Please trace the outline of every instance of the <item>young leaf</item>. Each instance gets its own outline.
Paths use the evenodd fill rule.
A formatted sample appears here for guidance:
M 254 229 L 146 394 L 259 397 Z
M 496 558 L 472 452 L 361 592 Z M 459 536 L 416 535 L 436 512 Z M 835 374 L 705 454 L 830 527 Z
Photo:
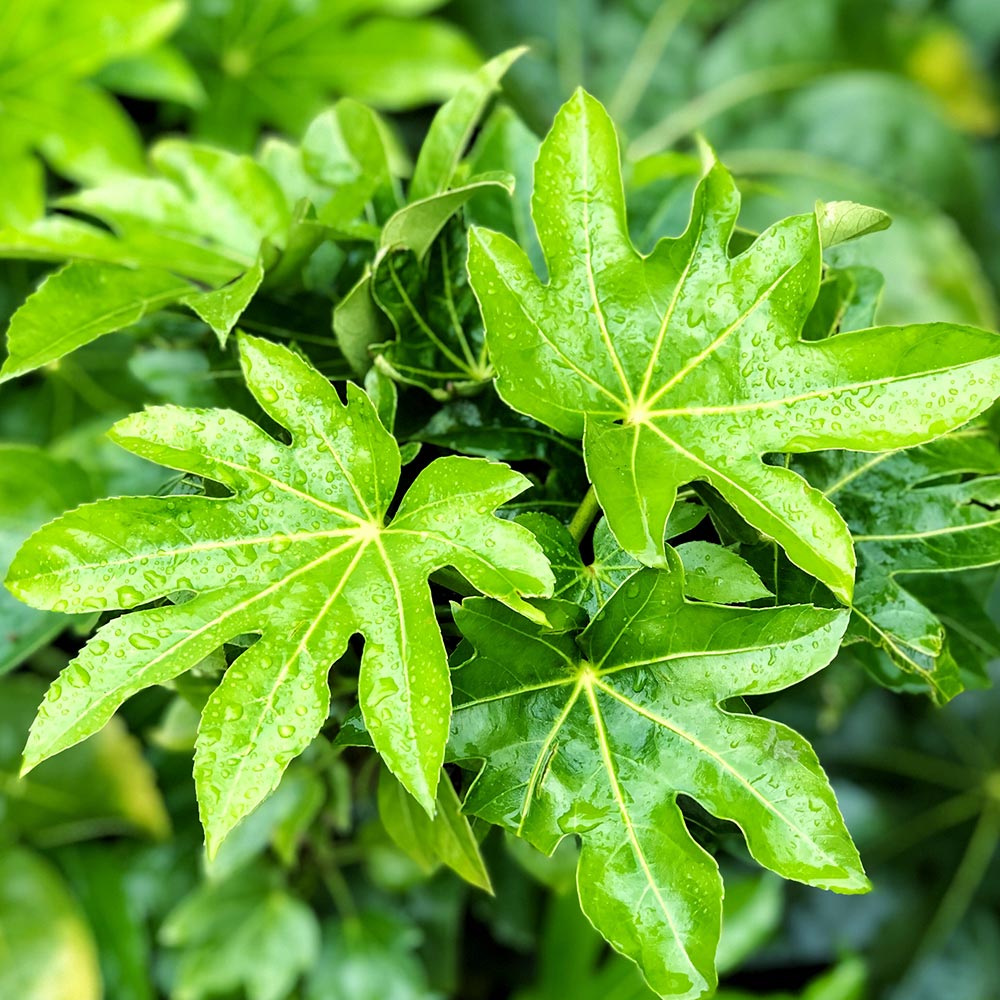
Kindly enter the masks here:
M 809 457 L 800 464 L 811 483 L 835 501 L 851 527 L 860 560 L 848 639 L 863 639 L 883 649 L 901 671 L 923 682 L 937 702 L 945 702 L 963 689 L 958 664 L 947 653 L 944 628 L 933 611 L 907 591 L 907 581 L 915 574 L 940 574 L 1000 563 L 1000 453 L 987 428 L 974 428 L 954 433 L 920 448 L 871 457 L 837 452 Z
M 461 811 L 461 804 L 450 780 L 444 775 L 438 785 L 436 801 L 437 812 L 430 818 L 388 770 L 382 770 L 377 793 L 379 815 L 390 839 L 428 874 L 433 873 L 443 862 L 468 882 L 488 892 L 492 892 L 489 875 L 467 817 Z
M 65 355 L 105 334 L 133 324 L 147 314 L 175 302 L 194 291 L 193 283 L 162 270 L 150 269 L 135 270 L 117 265 L 89 262 L 74 262 L 48 276 L 12 317 L 7 334 L 7 356 L 0 371 L 0 383 L 38 368 Z
M 423 262 L 414 252 L 402 249 L 386 254 L 376 268 L 372 289 L 375 300 L 388 317 L 396 333 L 396 338 L 377 350 L 377 364 L 392 373 L 398 380 L 420 386 L 437 398 L 445 400 L 476 388 L 493 377 L 486 353 L 480 313 L 469 287 L 465 262 L 467 254 L 466 231 L 462 222 L 454 218 L 431 246 Z
M 580 604 L 592 617 L 625 581 L 643 566 L 619 546 L 604 517 L 599 521 L 593 532 L 593 561 L 586 565 L 580 554 L 577 543 L 565 526 L 555 518 L 547 514 L 527 513 L 516 519 L 535 534 L 547 555 L 556 580 L 554 596 Z M 695 504 L 683 502 L 675 506 L 665 532 L 668 539 L 697 525 L 705 515 L 706 509 Z M 685 567 L 686 596 L 701 597 L 698 580 L 689 578 L 682 545 L 676 549 Z M 708 543 L 688 543 L 692 545 L 709 545 L 713 550 L 722 548 Z M 750 599 L 736 596 L 728 599 L 735 601 Z M 743 563 L 746 570 L 753 571 Z
M 501 234 L 475 229 L 470 234 L 469 273 L 483 312 L 499 392 L 511 406 L 571 436 L 583 436 L 589 475 L 621 546 L 649 565 L 664 564 L 664 528 L 680 484 L 705 479 L 755 528 L 779 542 L 792 561 L 827 584 L 844 601 L 850 600 L 855 562 L 849 531 L 833 505 L 792 471 L 761 462 L 767 452 L 805 452 L 829 448 L 877 450 L 920 444 L 965 422 L 992 403 L 1000 383 L 1000 338 L 983 331 L 945 324 L 871 329 L 810 343 L 799 338 L 820 284 L 821 247 L 815 214 L 788 218 L 764 232 L 745 252 L 732 259 L 727 250 L 739 209 L 739 194 L 728 172 L 707 153 L 707 169 L 696 191 L 691 221 L 683 236 L 661 240 L 647 258 L 637 253 L 628 237 L 616 133 L 598 101 L 580 90 L 560 111 L 536 161 L 533 213 L 550 275 L 542 285 L 522 250 Z
M 484 761 L 464 808 L 517 833 L 548 854 L 569 833 L 582 838 L 578 884 L 585 913 L 615 948 L 640 964 L 650 985 L 664 997 L 707 997 L 716 986 L 713 961 L 719 933 L 722 887 L 716 864 L 690 837 L 677 802 L 678 793 L 693 797 L 713 815 L 739 823 L 752 855 L 763 865 L 788 878 L 844 892 L 863 892 L 869 887 L 829 785 L 808 742 L 783 725 L 721 708 L 729 698 L 778 691 L 818 671 L 834 657 L 847 622 L 848 613 L 804 606 L 744 610 L 684 601 L 680 559 L 668 548 L 665 570 L 642 570 L 617 591 L 580 636 L 548 633 L 496 603 L 472 598 L 456 612 L 456 621 L 477 652 L 454 671 L 456 697 L 449 754 L 456 761 Z
M 515 48 L 500 54 L 480 68 L 436 114 L 420 150 L 409 189 L 410 201 L 417 201 L 445 191 L 451 187 L 461 158 L 464 153 L 492 95 L 499 89 L 500 81 L 512 64 L 525 52 L 526 48 Z
M 426 581 L 430 574 L 450 564 L 479 589 L 538 619 L 540 615 L 519 597 L 550 592 L 551 572 L 528 530 L 491 516 L 494 509 L 527 487 L 527 479 L 501 465 L 460 457 L 439 458 L 419 474 L 387 527 L 385 518 L 399 479 L 399 450 L 364 393 L 350 384 L 345 406 L 325 378 L 286 348 L 244 336 L 240 348 L 247 383 L 263 410 L 292 434 L 292 444 L 280 444 L 238 412 L 160 407 L 124 419 L 111 431 L 117 443 L 146 458 L 221 483 L 232 497 L 181 496 L 112 499 L 79 508 L 38 532 L 21 548 L 8 577 L 8 586 L 34 606 L 63 611 L 133 607 L 180 593 L 191 597 L 177 604 L 149 608 L 106 624 L 50 688 L 24 750 L 27 769 L 98 730 L 135 691 L 174 678 L 238 635 L 257 632 L 261 637 L 235 660 L 203 711 L 194 769 L 209 851 L 275 787 L 289 761 L 308 746 L 328 716 L 328 671 L 355 632 L 367 638 L 358 686 L 362 711 L 375 746 L 407 788 L 431 814 L 448 730 L 450 688 L 445 653 Z

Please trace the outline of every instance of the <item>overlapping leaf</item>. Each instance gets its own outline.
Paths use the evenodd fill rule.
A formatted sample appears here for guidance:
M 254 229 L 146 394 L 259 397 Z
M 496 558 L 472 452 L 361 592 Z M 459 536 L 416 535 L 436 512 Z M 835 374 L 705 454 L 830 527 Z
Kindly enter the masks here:
M 621 546 L 649 565 L 664 562 L 664 529 L 680 483 L 707 480 L 752 526 L 780 543 L 791 560 L 849 601 L 855 562 L 849 531 L 832 503 L 792 471 L 761 462 L 763 454 L 841 448 L 874 451 L 920 444 L 963 424 L 993 402 L 1000 384 L 1000 337 L 983 331 L 945 324 L 869 329 L 815 342 L 799 338 L 818 291 L 821 264 L 819 227 L 813 215 L 788 218 L 765 231 L 744 253 L 732 258 L 727 251 L 739 209 L 739 195 L 728 172 L 710 155 L 695 195 L 691 221 L 683 236 L 661 240 L 647 258 L 636 252 L 627 234 L 617 140 L 612 123 L 598 102 L 580 91 L 562 108 L 536 162 L 533 214 L 548 267 L 549 282 L 542 285 L 521 249 L 500 234 L 474 229 L 470 237 L 470 274 L 483 311 L 499 392 L 510 405 L 572 436 L 583 436 L 588 472 Z
M 167 140 L 155 146 L 150 157 L 162 176 L 121 178 L 62 199 L 62 205 L 101 220 L 112 232 L 56 212 L 25 230 L 0 231 L 0 255 L 71 262 L 48 277 L 13 316 L 8 332 L 8 353 L 0 377 L 7 380 L 57 359 L 107 333 L 124 328 L 152 312 L 177 304 L 187 305 L 224 340 L 264 280 L 264 254 L 273 259 L 284 246 L 292 221 L 291 210 L 275 180 L 254 160 L 177 140 Z
M 847 612 L 800 606 L 755 610 L 685 602 L 680 560 L 668 549 L 665 570 L 642 570 L 617 591 L 578 639 L 571 632 L 549 633 L 498 604 L 480 599 L 466 601 L 455 617 L 476 652 L 454 671 L 456 698 L 449 753 L 456 760 L 485 762 L 466 800 L 465 809 L 521 835 L 548 853 L 569 833 L 582 837 L 578 884 L 584 911 L 614 947 L 639 963 L 652 987 L 665 997 L 704 997 L 715 987 L 714 956 L 719 933 L 722 887 L 715 861 L 691 838 L 677 803 L 679 793 L 696 798 L 711 814 L 740 824 L 752 855 L 763 865 L 789 878 L 845 892 L 863 892 L 868 885 L 826 779 L 807 741 L 782 725 L 724 709 L 726 699 L 780 690 L 820 670 L 834 656 L 847 623 Z
M 455 566 L 475 587 L 537 618 L 519 594 L 543 594 L 552 587 L 551 572 L 528 530 L 491 516 L 494 509 L 524 489 L 528 481 L 505 466 L 461 457 L 440 458 L 421 471 L 387 527 L 384 521 L 399 479 L 399 449 L 362 391 L 349 385 L 347 405 L 314 369 L 285 348 L 247 337 L 240 344 L 247 384 L 266 413 L 292 433 L 292 444 L 279 443 L 246 418 L 232 411 L 156 408 L 123 420 L 112 430 L 116 441 L 137 454 L 226 486 L 234 495 L 221 499 L 198 496 L 112 499 L 79 508 L 31 536 L 14 561 L 7 583 L 16 594 L 33 605 L 63 611 L 126 608 L 170 598 L 177 603 L 150 607 L 106 624 L 51 687 L 33 727 L 24 756 L 28 767 L 99 730 L 125 698 L 143 688 L 175 677 L 236 636 L 255 632 L 261 637 L 235 660 L 204 710 L 196 752 L 196 780 L 210 849 L 276 785 L 287 763 L 310 743 L 328 716 L 328 671 L 355 632 L 366 637 L 359 681 L 360 703 L 376 748 L 410 792 L 431 812 L 448 730 L 450 686 L 444 648 L 426 580 L 429 574 L 447 565 Z
M 503 75 L 524 50 L 517 48 L 502 53 L 481 67 L 435 115 L 414 167 L 406 202 L 378 227 L 368 227 L 376 243 L 376 258 L 334 312 L 334 328 L 341 350 L 359 373 L 370 367 L 373 352 L 388 353 L 387 368 L 399 378 L 438 392 L 455 378 L 479 384 L 491 375 L 481 349 L 482 331 L 465 295 L 455 293 L 466 286 L 458 259 L 465 256 L 464 229 L 452 225 L 433 260 L 424 261 L 448 221 L 478 193 L 497 191 L 510 195 L 514 179 L 504 171 L 486 171 L 469 176 L 462 160 L 474 132 Z M 365 145 L 368 167 L 358 170 L 351 189 L 374 195 L 384 180 L 386 157 L 378 151 L 374 136 Z M 379 348 L 394 332 L 397 337 L 391 346 Z M 326 205 L 320 216 L 329 220 L 331 209 Z M 446 368 L 438 377 L 435 369 Z
M 915 574 L 942 574 L 1000 564 L 1000 452 L 988 428 L 972 428 L 951 434 L 921 448 L 871 457 L 837 452 L 809 457 L 800 463 L 810 482 L 835 501 L 850 525 L 858 551 L 859 567 L 848 638 L 861 638 L 883 649 L 898 668 L 928 687 L 937 701 L 945 701 L 963 689 L 959 668 L 948 647 L 945 628 L 932 609 L 908 592 L 907 581 Z M 937 576 L 937 589 L 949 587 L 949 578 Z M 965 666 L 974 674 L 983 667 L 971 662 Z

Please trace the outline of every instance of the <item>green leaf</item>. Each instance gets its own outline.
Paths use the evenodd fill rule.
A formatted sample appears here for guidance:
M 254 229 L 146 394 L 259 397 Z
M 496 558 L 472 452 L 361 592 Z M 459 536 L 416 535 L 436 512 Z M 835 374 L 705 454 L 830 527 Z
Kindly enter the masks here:
M 553 585 L 547 564 L 529 531 L 491 516 L 495 508 L 523 490 L 528 481 L 505 466 L 459 457 L 438 458 L 418 475 L 387 526 L 385 520 L 399 477 L 399 451 L 364 392 L 350 384 L 345 406 L 325 378 L 286 348 L 244 336 L 239 343 L 248 386 L 265 412 L 292 434 L 293 444 L 280 444 L 238 412 L 158 407 L 123 420 L 112 431 L 115 441 L 136 454 L 227 486 L 233 497 L 182 496 L 114 499 L 79 508 L 35 534 L 21 550 L 8 575 L 8 587 L 33 605 L 58 610 L 130 608 L 182 592 L 191 596 L 177 605 L 155 606 L 105 624 L 49 690 L 24 751 L 26 768 L 96 732 L 130 694 L 182 674 L 215 649 L 247 632 L 262 636 L 235 660 L 204 709 L 194 768 L 209 852 L 214 853 L 225 834 L 275 787 L 289 761 L 307 747 L 328 717 L 328 670 L 356 632 L 367 638 L 359 681 L 359 699 L 375 746 L 409 791 L 432 813 L 448 728 L 450 689 L 445 653 L 426 581 L 430 574 L 450 564 L 477 588 L 539 619 L 519 595 L 545 595 Z
M 320 221 L 327 225 L 346 231 L 369 207 L 376 220 L 383 221 L 399 207 L 400 197 L 392 168 L 388 126 L 380 116 L 364 105 L 349 99 L 343 99 L 311 123 L 302 141 L 301 153 L 304 170 L 326 190 L 312 196 Z
M 810 482 L 835 501 L 850 525 L 858 554 L 858 580 L 854 596 L 848 639 L 863 639 L 883 649 L 899 670 L 922 683 L 937 702 L 945 702 L 963 689 L 958 665 L 947 652 L 945 628 L 932 610 L 907 591 L 907 584 L 914 574 L 941 574 L 1000 564 L 1000 450 L 987 428 L 968 428 L 916 449 L 873 456 L 829 453 L 802 460 L 801 465 Z M 949 585 L 936 583 L 936 590 Z
M 692 541 L 677 546 L 676 551 L 684 567 L 686 595 L 699 600 L 716 603 L 744 603 L 772 596 L 756 572 L 744 559 L 730 549 L 706 541 Z
M 158 255 L 162 267 L 206 281 L 228 281 L 254 265 L 265 239 L 282 248 L 291 219 L 291 211 L 276 181 L 253 159 L 176 139 L 166 139 L 154 145 L 149 158 L 162 176 L 155 178 L 123 178 L 62 198 L 59 205 L 97 217 L 119 235 L 125 254 L 133 246 L 151 256 Z
M 39 151 L 54 169 L 78 181 L 93 181 L 97 176 L 142 170 L 142 149 L 137 129 L 122 108 L 102 90 L 85 80 L 113 61 L 146 52 L 171 32 L 185 12 L 181 0 L 106 0 L 98 10 L 90 3 L 67 5 L 55 0 L 6 0 L 3 11 L 4 46 L 0 56 L 0 134 L 4 135 L 5 157 Z M 40 174 L 30 180 L 39 195 L 43 189 Z
M 611 598 L 581 635 L 550 634 L 494 603 L 472 598 L 456 612 L 456 620 L 477 653 L 454 671 L 455 705 L 449 754 L 455 760 L 485 762 L 465 801 L 465 810 L 518 833 L 549 854 L 566 834 L 580 835 L 583 845 L 577 880 L 585 913 L 615 948 L 639 963 L 650 985 L 664 997 L 707 997 L 715 987 L 714 956 L 719 934 L 722 886 L 714 860 L 690 837 L 677 802 L 678 793 L 693 797 L 713 815 L 739 823 L 751 854 L 763 865 L 788 878 L 844 892 L 862 892 L 869 887 L 827 781 L 807 741 L 783 725 L 722 708 L 728 699 L 780 690 L 820 670 L 835 654 L 848 619 L 846 612 L 799 606 L 754 610 L 685 602 L 680 561 L 668 548 L 666 570 L 642 570 Z
M 210 326 L 219 338 L 220 345 L 225 346 L 228 336 L 258 290 L 264 278 L 264 266 L 262 260 L 259 256 L 254 265 L 233 281 L 217 289 L 186 295 L 182 301 Z
M 0 993 L 23 1000 L 101 1000 L 102 990 L 95 943 L 78 905 L 56 870 L 40 856 L 23 848 L 9 846 L 0 852 Z
M 422 938 L 419 928 L 397 916 L 375 912 L 364 912 L 355 920 L 338 924 L 331 922 L 325 926 L 323 947 L 319 958 L 310 972 L 304 996 L 306 1000 L 438 1000 L 442 994 L 429 990 L 426 974 L 418 957 L 414 954 Z
M 55 760 L 46 762 L 26 777 L 16 778 L 24 732 L 28 729 L 45 691 L 44 683 L 30 674 L 19 673 L 4 680 L 0 719 L 0 774 L 4 778 L 0 804 L 6 831 L 40 845 L 60 844 L 103 836 L 132 834 L 161 839 L 170 833 L 170 823 L 152 768 L 144 757 L 140 745 L 118 718 L 100 733 Z
M 600 520 L 594 530 L 592 543 L 594 560 L 585 564 L 574 539 L 564 524 L 548 514 L 528 513 L 518 517 L 518 522 L 528 528 L 538 539 L 548 558 L 556 580 L 554 596 L 580 605 L 593 617 L 628 578 L 642 568 L 642 564 L 619 547 L 604 517 Z M 669 538 L 693 528 L 706 514 L 705 508 L 681 501 L 673 509 L 666 533 Z M 685 574 L 686 596 L 701 597 L 696 591 L 703 589 L 698 579 L 692 580 Z M 683 545 L 676 550 L 683 557 Z
M 409 201 L 418 201 L 448 190 L 452 185 L 459 163 L 492 96 L 498 90 L 501 79 L 509 68 L 527 49 L 520 47 L 500 54 L 480 68 L 436 114 L 420 149 L 409 188 Z
M 624 548 L 650 566 L 665 562 L 663 530 L 681 483 L 706 480 L 755 528 L 778 541 L 793 562 L 824 582 L 845 602 L 851 597 L 855 560 L 848 529 L 833 505 L 792 471 L 762 462 L 767 452 L 805 452 L 829 448 L 878 450 L 919 444 L 964 423 L 988 406 L 997 394 L 1000 342 L 993 333 L 944 324 L 866 330 L 814 342 L 800 341 L 800 332 L 817 294 L 821 267 L 820 242 L 815 214 L 787 218 L 762 234 L 745 253 L 731 259 L 727 250 L 740 205 L 731 176 L 710 156 L 695 195 L 691 224 L 681 237 L 661 240 L 647 258 L 635 251 L 627 234 L 617 140 L 612 123 L 598 102 L 580 91 L 560 111 L 536 162 L 533 211 L 550 276 L 541 284 L 523 251 L 502 235 L 477 229 L 470 234 L 470 275 L 483 312 L 499 393 L 512 407 L 583 441 L 589 474 L 614 532 Z
M 37 448 L 7 444 L 0 446 L 0 571 L 5 573 L 18 548 L 29 535 L 44 523 L 93 496 L 94 489 L 86 473 L 76 462 L 56 458 Z M 66 618 L 26 607 L 5 591 L 0 593 L 0 674 L 9 672 L 39 647 L 60 633 L 70 621 Z
M 476 391 L 493 373 L 487 359 L 480 311 L 469 287 L 465 262 L 467 254 L 466 230 L 460 219 L 453 219 L 430 247 L 424 259 L 409 250 L 397 250 L 383 255 L 375 269 L 371 293 L 395 330 L 395 339 L 376 349 L 376 364 L 401 381 L 419 386 L 441 400 Z
M 885 212 L 879 209 L 851 202 L 837 201 L 828 203 L 818 202 L 816 208 L 821 245 L 825 248 L 832 247 L 869 234 L 887 229 L 891 223 L 891 217 Z
M 1 383 L 54 361 L 105 334 L 134 324 L 147 314 L 179 300 L 192 291 L 192 284 L 165 271 L 148 269 L 135 270 L 112 264 L 77 262 L 49 275 L 13 316 L 7 334 L 8 355 L 0 372 Z
M 442 864 L 448 865 L 467 882 L 492 893 L 489 875 L 467 818 L 462 814 L 460 801 L 448 777 L 444 775 L 438 785 L 435 816 L 431 819 L 388 770 L 383 770 L 378 784 L 378 803 L 379 815 L 390 838 L 427 874 L 431 874 Z
M 475 175 L 459 185 L 448 190 L 408 204 L 395 213 L 386 223 L 381 233 L 380 246 L 383 250 L 399 247 L 410 249 L 419 257 L 423 257 L 450 217 L 475 195 L 481 191 L 500 189 L 509 194 L 513 191 L 513 177 L 503 172 Z
M 247 1000 L 286 1000 L 299 978 L 315 963 L 319 950 L 319 929 L 313 910 L 273 882 L 263 865 L 239 871 L 223 882 L 203 884 L 168 916 L 160 931 L 163 944 L 180 951 L 172 995 L 178 1000 L 201 1000 L 244 990 Z
M 481 58 L 466 37 L 455 26 L 421 16 L 429 7 L 374 2 L 346 3 L 342 0 L 317 0 L 306 5 L 294 0 L 275 0 L 262 9 L 196 0 L 178 36 L 178 44 L 197 70 L 206 93 L 213 95 L 195 117 L 194 132 L 226 147 L 248 150 L 254 146 L 262 126 L 273 126 L 284 135 L 301 135 L 311 118 L 322 111 L 332 96 L 346 95 L 381 107 L 395 109 L 419 107 L 449 98 L 477 67 Z

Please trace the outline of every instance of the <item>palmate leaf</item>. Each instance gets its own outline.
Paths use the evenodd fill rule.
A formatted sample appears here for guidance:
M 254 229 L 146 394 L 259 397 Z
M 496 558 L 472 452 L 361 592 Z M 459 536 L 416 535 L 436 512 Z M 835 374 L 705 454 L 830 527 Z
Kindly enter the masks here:
M 548 854 L 569 833 L 583 839 L 577 881 L 585 913 L 615 948 L 640 964 L 650 985 L 664 997 L 706 997 L 715 986 L 714 957 L 719 934 L 722 886 L 715 861 L 690 837 L 677 802 L 678 793 L 691 796 L 715 816 L 740 824 L 752 855 L 762 864 L 788 878 L 844 892 L 866 891 L 868 884 L 829 785 L 808 742 L 781 724 L 724 709 L 726 699 L 778 691 L 818 671 L 834 657 L 849 616 L 846 611 L 800 606 L 748 610 L 685 601 L 679 558 L 668 548 L 665 570 L 641 570 L 616 592 L 581 635 L 548 632 L 494 602 L 471 598 L 456 611 L 456 621 L 477 652 L 454 671 L 455 704 L 449 753 L 454 760 L 485 762 L 465 801 L 466 810 L 517 833 Z
M 664 527 L 681 483 L 706 480 L 755 528 L 778 541 L 792 561 L 849 600 L 855 563 L 849 531 L 834 506 L 793 471 L 762 463 L 763 454 L 841 448 L 873 451 L 919 444 L 963 424 L 992 402 L 1000 385 L 1000 337 L 983 331 L 945 324 L 869 329 L 816 342 L 800 341 L 800 332 L 816 297 L 821 267 L 820 231 L 814 215 L 792 217 L 772 226 L 737 258 L 727 252 L 739 208 L 739 195 L 729 173 L 706 152 L 706 171 L 696 191 L 690 225 L 681 237 L 661 240 L 647 258 L 636 252 L 627 234 L 618 147 L 613 125 L 601 105 L 581 90 L 560 111 L 536 161 L 533 213 L 550 278 L 542 285 L 522 250 L 501 234 L 475 229 L 470 234 L 470 275 L 483 311 L 498 391 L 511 406 L 583 441 L 588 470 L 611 527 L 622 546 L 650 566 L 664 563 Z
M 252 159 L 179 140 L 163 140 L 154 147 L 149 157 L 161 176 L 118 178 L 62 198 L 60 205 L 97 218 L 112 232 L 56 212 L 24 230 L 0 229 L 0 256 L 70 262 L 47 277 L 12 317 L 7 336 L 8 355 L 0 372 L 1 383 L 55 360 L 109 332 L 125 328 L 154 311 L 185 304 L 212 328 L 223 343 L 264 279 L 264 258 L 280 261 L 292 223 L 291 209 L 272 175 Z
M 847 639 L 863 639 L 883 649 L 903 674 L 883 678 L 889 683 L 921 682 L 937 701 L 945 702 L 963 689 L 959 664 L 953 658 L 947 645 L 945 628 L 933 610 L 906 590 L 914 574 L 940 574 L 1000 564 L 1000 450 L 987 427 L 974 427 L 950 434 L 922 447 L 875 457 L 831 452 L 800 460 L 802 470 L 812 484 L 834 499 L 850 525 L 858 553 L 858 576 Z M 976 663 L 966 665 L 975 675 Z
M 81 740 L 104 725 L 124 699 L 149 685 L 166 682 L 239 635 L 257 632 L 261 637 L 234 661 L 204 710 L 196 749 L 195 774 L 209 850 L 275 786 L 288 762 L 308 745 L 328 717 L 328 671 L 355 632 L 365 637 L 358 694 L 367 728 L 390 769 L 431 813 L 449 726 L 450 690 L 446 656 L 426 581 L 429 574 L 450 564 L 477 588 L 536 618 L 541 617 L 518 596 L 550 593 L 553 578 L 540 549 L 528 530 L 492 516 L 494 509 L 527 487 L 528 480 L 500 464 L 460 457 L 439 458 L 419 474 L 387 527 L 384 522 L 400 476 L 399 449 L 362 390 L 349 384 L 346 406 L 313 367 L 283 347 L 247 337 L 240 344 L 248 386 L 265 412 L 292 434 L 292 444 L 280 444 L 244 416 L 231 411 L 157 407 L 119 422 L 111 432 L 117 443 L 146 458 L 218 482 L 233 492 L 231 497 L 182 496 L 112 499 L 78 508 L 34 534 L 16 556 L 7 580 L 11 591 L 34 606 L 64 611 L 128 608 L 170 597 L 179 603 L 148 608 L 105 624 L 50 688 L 24 750 L 26 768 Z

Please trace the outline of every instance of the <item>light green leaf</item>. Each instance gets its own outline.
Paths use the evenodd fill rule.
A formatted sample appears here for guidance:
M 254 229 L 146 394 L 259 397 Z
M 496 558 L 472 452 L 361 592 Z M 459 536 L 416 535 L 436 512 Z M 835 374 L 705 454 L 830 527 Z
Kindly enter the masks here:
M 508 174 L 501 172 L 474 175 L 463 183 L 446 191 L 408 204 L 397 212 L 386 222 L 381 234 L 380 247 L 384 250 L 399 247 L 410 249 L 419 257 L 423 257 L 450 217 L 480 191 L 499 188 L 510 194 L 513 190 L 513 178 Z
M 88 476 L 75 461 L 56 458 L 36 447 L 9 445 L 0 445 L 0 571 L 5 573 L 18 548 L 29 535 L 44 523 L 93 496 L 94 488 Z M 0 595 L 0 674 L 9 672 L 39 647 L 60 633 L 71 621 L 64 617 L 34 610 L 17 601 L 4 590 Z
M 22 1000 L 101 1000 L 102 988 L 95 942 L 77 903 L 56 870 L 40 856 L 23 848 L 8 847 L 0 852 L 0 995 Z
M 852 202 L 837 201 L 827 203 L 817 202 L 816 213 L 819 227 L 820 241 L 824 248 L 832 247 L 869 234 L 887 229 L 891 224 L 891 218 L 889 214 L 879 209 Z
M 148 314 L 177 301 L 192 291 L 192 283 L 161 270 L 145 269 L 134 270 L 113 264 L 74 262 L 48 276 L 13 316 L 7 334 L 7 357 L 0 372 L 1 383 L 54 361 L 107 333 L 129 326 Z
M 31 674 L 19 673 L 5 679 L 0 707 L 0 774 L 3 778 L 0 809 L 6 832 L 45 846 L 114 835 L 139 835 L 160 839 L 168 835 L 171 825 L 151 767 L 144 757 L 141 746 L 118 718 L 98 734 L 55 760 L 46 762 L 26 777 L 16 778 L 23 739 L 44 694 L 45 684 Z
M 490 878 L 468 819 L 462 814 L 460 801 L 447 775 L 443 775 L 437 790 L 435 815 L 431 819 L 388 770 L 383 770 L 378 784 L 378 801 L 379 815 L 390 838 L 429 876 L 443 863 L 451 868 L 468 882 L 488 892 L 492 892 Z
M 375 219 L 382 222 L 399 207 L 400 197 L 391 164 L 389 129 L 384 120 L 373 110 L 351 99 L 342 99 L 333 107 L 316 118 L 310 125 L 302 141 L 301 153 L 304 170 L 325 189 L 313 197 L 320 222 L 345 231 L 370 207 Z
M 101 85 L 117 93 L 149 100 L 172 101 L 194 107 L 200 106 L 206 100 L 206 94 L 192 67 L 177 49 L 163 43 L 138 55 L 123 58 L 110 63 L 101 70 L 98 79 Z
M 320 937 L 315 915 L 307 905 L 276 884 L 265 867 L 260 865 L 240 871 L 221 882 L 203 884 L 168 916 L 161 929 L 161 942 L 179 951 L 176 979 L 171 995 L 177 1000 L 200 1000 L 245 991 L 246 1000 L 286 1000 L 298 980 L 318 958 Z
M 639 963 L 651 987 L 665 997 L 707 997 L 715 987 L 714 956 L 719 934 L 722 886 L 714 860 L 691 839 L 677 802 L 678 793 L 691 796 L 713 815 L 739 823 L 751 854 L 763 865 L 788 878 L 843 892 L 862 892 L 869 887 L 827 781 L 807 741 L 783 725 L 720 707 L 729 699 L 780 690 L 819 671 L 836 654 L 848 613 L 804 606 L 746 610 L 684 601 L 680 559 L 668 548 L 666 570 L 642 570 L 617 591 L 580 636 L 548 633 L 497 604 L 471 598 L 456 613 L 456 621 L 476 652 L 454 671 L 455 705 L 449 754 L 455 760 L 485 762 L 465 801 L 465 810 L 514 831 L 549 854 L 565 835 L 579 834 L 583 844 L 577 880 L 584 912 L 616 949 Z
M 264 277 L 264 266 L 262 260 L 259 256 L 254 265 L 235 280 L 214 290 L 186 295 L 182 301 L 210 326 L 219 338 L 220 345 L 225 346 L 228 336 L 258 290 Z
M 129 417 L 114 427 L 114 440 L 138 455 L 219 482 L 234 493 L 227 499 L 187 496 L 112 499 L 77 509 L 33 536 L 17 555 L 7 584 L 19 597 L 39 607 L 70 611 L 92 608 L 130 608 L 184 591 L 192 596 L 178 605 L 149 608 L 105 624 L 49 690 L 24 752 L 27 768 L 97 731 L 131 693 L 178 676 L 220 646 L 247 632 L 262 636 L 235 660 L 203 712 L 195 763 L 196 781 L 210 855 L 230 829 L 274 788 L 288 763 L 311 742 L 329 713 L 328 671 L 355 632 L 366 636 L 358 690 L 367 728 L 388 766 L 431 814 L 447 735 L 451 691 L 443 646 L 426 577 L 451 565 L 478 589 L 540 619 L 520 595 L 544 595 L 552 589 L 550 570 L 530 532 L 491 513 L 529 484 L 524 477 L 499 464 L 458 457 L 439 458 L 420 473 L 386 526 L 399 475 L 399 451 L 364 392 L 350 384 L 346 406 L 323 376 L 286 348 L 245 336 L 239 342 L 248 385 L 266 414 L 292 432 L 293 444 L 280 444 L 238 412 L 160 407 Z
M 699 600 L 716 603 L 744 603 L 772 596 L 754 569 L 738 554 L 720 545 L 704 541 L 691 541 L 677 546 L 676 551 L 684 567 L 686 595 Z
M 509 68 L 526 50 L 522 47 L 509 50 L 497 56 L 480 68 L 436 114 L 419 152 L 409 190 L 409 201 L 418 201 L 443 192 L 451 187 L 461 159 L 490 100 L 499 87 L 500 81 Z
M 779 542 L 792 561 L 824 582 L 845 602 L 851 597 L 855 562 L 849 531 L 834 506 L 793 471 L 762 462 L 768 452 L 806 452 L 829 448 L 879 450 L 919 444 L 963 424 L 992 403 L 1000 386 L 1000 338 L 991 333 L 947 324 L 870 329 L 813 342 L 800 341 L 800 332 L 816 297 L 821 271 L 820 241 L 815 214 L 787 218 L 762 234 L 747 251 L 732 259 L 727 250 L 739 208 L 739 194 L 729 174 L 710 156 L 695 195 L 691 224 L 681 237 L 661 240 L 647 258 L 636 252 L 627 234 L 617 138 L 610 119 L 597 101 L 580 91 L 560 111 L 536 162 L 533 212 L 549 271 L 549 283 L 542 285 L 523 251 L 502 235 L 474 228 L 470 236 L 470 275 L 483 312 L 499 392 L 511 406 L 571 436 L 582 436 L 589 474 L 615 535 L 624 548 L 649 565 L 664 564 L 664 527 L 681 483 L 706 480 L 756 529 Z

